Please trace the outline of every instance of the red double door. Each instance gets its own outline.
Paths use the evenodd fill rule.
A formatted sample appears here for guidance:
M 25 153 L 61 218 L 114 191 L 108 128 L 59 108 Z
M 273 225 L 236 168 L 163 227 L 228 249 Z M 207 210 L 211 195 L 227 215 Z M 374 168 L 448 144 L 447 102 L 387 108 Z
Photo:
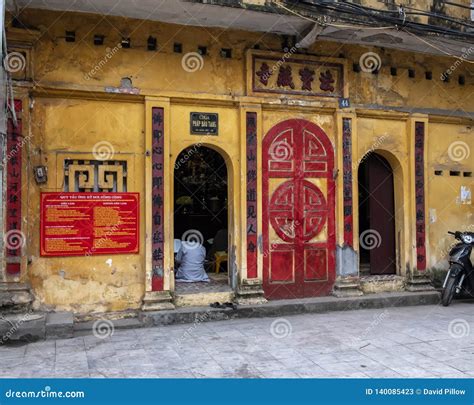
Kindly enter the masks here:
M 320 127 L 308 121 L 299 119 L 290 119 L 274 126 L 266 135 L 263 142 L 263 240 L 264 244 L 263 279 L 265 296 L 270 299 L 292 298 L 328 295 L 331 291 L 335 278 L 335 185 L 333 177 L 334 153 L 330 140 Z

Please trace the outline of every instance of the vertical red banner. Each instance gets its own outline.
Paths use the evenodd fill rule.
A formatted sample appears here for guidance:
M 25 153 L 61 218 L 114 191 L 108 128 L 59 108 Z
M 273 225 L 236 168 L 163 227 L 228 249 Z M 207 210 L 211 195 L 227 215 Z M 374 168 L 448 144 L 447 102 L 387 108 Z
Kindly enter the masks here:
M 247 215 L 247 278 L 257 278 L 257 190 L 257 114 L 254 112 L 246 112 L 246 161 L 247 171 L 246 175 L 247 191 L 246 207 Z
M 352 157 L 352 122 L 350 118 L 343 118 L 343 135 L 342 139 L 343 153 L 343 208 L 344 230 L 344 244 L 347 246 L 353 247 L 353 197 L 352 182 L 353 178 Z
M 18 275 L 21 270 L 21 260 L 22 250 L 26 241 L 25 237 L 21 230 L 21 200 L 22 178 L 22 148 L 23 144 L 21 119 L 17 119 L 17 125 L 15 126 L 12 119 L 8 119 L 7 128 L 6 165 L 6 210 L 4 242 L 6 251 L 6 273 L 12 275 Z M 21 113 L 22 107 L 21 101 L 15 100 L 14 105 L 16 113 Z
M 152 291 L 163 291 L 164 254 L 164 241 L 163 237 L 164 233 L 163 223 L 164 219 L 164 133 L 164 109 L 155 107 L 157 108 L 152 108 Z
M 415 177 L 416 219 L 416 240 L 417 262 L 417 269 L 422 271 L 426 270 L 426 258 L 425 235 L 425 218 L 424 173 L 424 148 L 425 126 L 424 122 L 415 122 Z

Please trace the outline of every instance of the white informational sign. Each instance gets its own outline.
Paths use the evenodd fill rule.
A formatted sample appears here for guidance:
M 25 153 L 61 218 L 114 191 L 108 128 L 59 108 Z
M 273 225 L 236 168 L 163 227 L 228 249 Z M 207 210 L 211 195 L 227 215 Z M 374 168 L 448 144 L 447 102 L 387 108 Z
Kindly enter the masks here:
M 470 205 L 471 204 L 472 196 L 471 190 L 469 186 L 461 186 L 460 199 L 462 204 Z

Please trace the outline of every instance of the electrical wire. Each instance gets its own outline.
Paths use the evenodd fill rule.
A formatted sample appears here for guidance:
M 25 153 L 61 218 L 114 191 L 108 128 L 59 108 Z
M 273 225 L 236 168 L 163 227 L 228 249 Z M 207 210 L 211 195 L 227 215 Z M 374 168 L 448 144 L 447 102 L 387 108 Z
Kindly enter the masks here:
M 474 10 L 474 7 L 472 6 L 468 6 L 460 4 L 447 1 L 446 1 L 443 3 L 450 5 L 456 6 L 462 8 L 472 10 Z
M 366 25 L 367 21 L 354 20 L 343 14 L 347 14 L 351 16 L 364 14 L 368 17 L 373 19 L 375 24 L 386 23 L 392 24 L 389 28 L 407 27 L 415 31 L 422 33 L 448 35 L 459 38 L 474 38 L 474 33 L 464 32 L 430 24 L 422 24 L 387 15 L 396 13 L 399 18 L 400 12 L 391 10 L 387 11 L 373 9 L 351 3 L 337 3 L 326 1 L 321 1 L 316 4 L 312 1 L 298 1 L 298 6 L 302 6 L 310 12 L 317 8 L 331 11 L 337 14 L 339 19 L 347 22 Z M 280 3 L 275 3 L 280 7 L 285 7 L 286 10 L 291 10 Z M 331 25 L 331 23 L 326 23 L 326 25 Z
M 291 13 L 300 17 L 306 20 L 311 21 L 317 24 L 339 28 L 364 29 L 363 27 L 357 28 L 358 27 L 337 24 L 327 23 L 322 23 L 318 21 L 305 16 L 295 11 L 288 8 L 280 3 L 275 3 L 280 7 Z M 449 53 L 425 40 L 419 36 L 413 33 L 406 29 L 403 29 L 403 31 L 436 50 L 446 55 L 457 59 L 470 64 L 474 64 L 474 61 L 470 61 L 456 55 Z M 366 27 L 369 29 L 396 29 L 398 27 L 390 26 L 388 27 Z

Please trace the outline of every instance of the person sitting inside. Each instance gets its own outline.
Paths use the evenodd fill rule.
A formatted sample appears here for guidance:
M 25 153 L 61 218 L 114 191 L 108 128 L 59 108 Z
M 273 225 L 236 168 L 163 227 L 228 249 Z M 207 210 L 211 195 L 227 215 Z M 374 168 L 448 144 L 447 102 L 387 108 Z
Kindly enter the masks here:
M 182 241 L 181 246 L 176 256 L 176 262 L 180 265 L 176 273 L 176 282 L 209 282 L 209 278 L 204 268 L 204 263 L 206 255 L 206 249 L 199 243 Z
M 228 230 L 226 229 L 219 229 L 213 239 L 212 246 L 208 254 L 208 259 L 210 260 L 214 260 L 214 254 L 217 252 L 227 252 L 228 248 Z

